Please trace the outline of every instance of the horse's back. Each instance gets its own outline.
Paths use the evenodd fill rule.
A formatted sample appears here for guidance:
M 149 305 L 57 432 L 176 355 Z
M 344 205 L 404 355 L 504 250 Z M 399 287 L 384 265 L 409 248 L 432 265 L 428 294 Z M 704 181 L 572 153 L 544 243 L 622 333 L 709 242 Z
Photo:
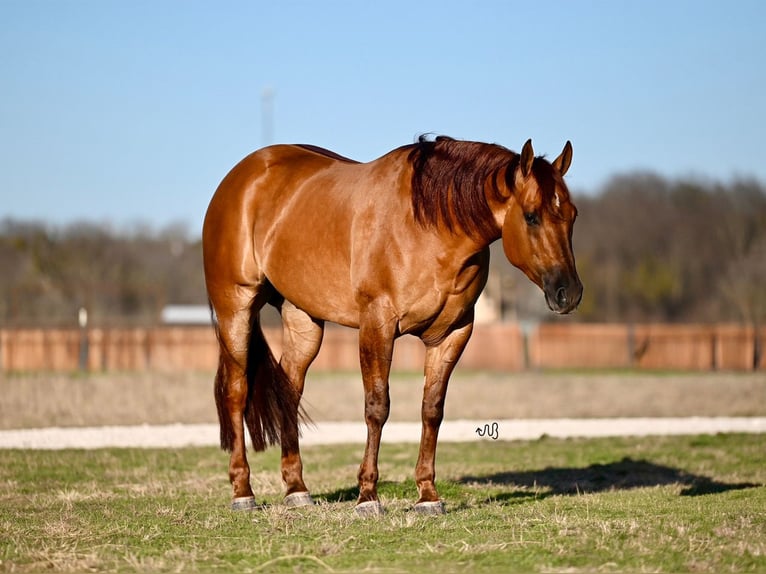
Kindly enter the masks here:
M 271 198 L 277 201 L 289 202 L 289 196 L 305 193 L 316 179 L 320 179 L 324 182 L 322 198 L 331 200 L 333 195 L 343 192 L 349 193 L 356 190 L 354 182 L 358 183 L 364 179 L 363 174 L 374 169 L 375 164 L 386 161 L 387 155 L 371 163 L 361 163 L 321 147 L 305 144 L 280 144 L 263 148 L 252 153 L 239 162 L 226 176 L 217 189 L 213 202 L 220 196 L 221 200 L 229 202 L 252 203 L 255 199 L 259 202 Z
M 271 221 L 299 197 L 307 193 L 307 188 L 311 188 L 312 179 L 336 165 L 343 166 L 354 166 L 358 163 L 318 147 L 298 145 L 274 145 L 256 151 L 248 155 L 232 168 L 219 185 L 211 201 L 206 217 L 205 229 L 223 224 L 227 226 L 250 224 L 257 226 Z
M 368 243 L 376 241 L 370 229 L 370 221 L 380 225 L 380 215 L 384 213 L 388 232 L 404 219 L 409 207 L 409 197 L 400 185 L 407 177 L 402 175 L 404 163 L 396 154 L 389 154 L 373 162 L 359 163 L 322 148 L 300 145 L 276 145 L 261 149 L 249 155 L 233 168 L 220 184 L 209 207 L 203 232 L 203 243 L 218 243 L 220 265 L 229 265 L 231 280 L 249 284 L 268 280 L 282 295 L 314 316 L 354 326 L 358 319 L 358 306 L 355 297 L 352 275 L 353 257 L 361 239 Z
M 333 159 L 343 162 L 347 163 L 356 164 L 361 163 L 356 160 L 351 159 L 347 157 L 322 147 L 316 146 L 309 144 L 296 144 L 296 146 L 305 150 Z

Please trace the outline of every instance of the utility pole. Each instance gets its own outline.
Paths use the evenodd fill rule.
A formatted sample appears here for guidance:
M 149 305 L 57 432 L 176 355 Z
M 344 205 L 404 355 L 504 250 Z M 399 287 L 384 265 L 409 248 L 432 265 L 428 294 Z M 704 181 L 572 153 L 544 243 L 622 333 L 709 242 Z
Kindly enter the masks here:
M 274 90 L 270 87 L 266 87 L 262 90 L 261 99 L 261 121 L 262 131 L 261 135 L 262 141 L 262 146 L 266 146 L 272 144 L 274 135 L 273 129 L 274 121 Z

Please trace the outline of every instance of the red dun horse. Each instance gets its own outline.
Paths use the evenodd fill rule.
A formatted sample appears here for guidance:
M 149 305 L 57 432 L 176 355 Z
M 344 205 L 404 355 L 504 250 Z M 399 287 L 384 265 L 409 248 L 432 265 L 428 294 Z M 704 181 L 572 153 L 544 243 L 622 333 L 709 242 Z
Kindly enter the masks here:
M 320 350 L 325 320 L 359 329 L 359 352 L 365 399 L 366 447 L 358 474 L 358 514 L 378 514 L 382 511 L 377 494 L 379 448 L 382 429 L 389 414 L 389 374 L 395 338 L 407 333 L 420 337 L 426 348 L 421 441 L 415 473 L 419 497 L 415 510 L 438 514 L 444 510 L 435 486 L 435 454 L 448 380 L 472 332 L 475 303 L 487 280 L 490 244 L 501 237 L 506 257 L 542 289 L 551 311 L 569 314 L 581 300 L 582 286 L 576 271 L 571 239 L 576 212 L 563 179 L 572 159 L 570 142 L 552 163 L 535 156 L 529 140 L 519 155 L 501 146 L 440 137 L 401 147 L 370 163 L 359 163 L 320 148 L 303 145 L 273 145 L 247 156 L 224 178 L 211 201 L 204 223 L 203 244 L 206 283 L 220 345 L 220 359 L 214 386 L 223 448 L 231 453 L 229 471 L 235 510 L 255 507 L 246 452 L 245 425 L 257 452 L 276 442 L 282 445 L 281 472 L 288 507 L 313 503 L 304 481 L 299 446 L 299 405 L 307 369 Z M 283 354 L 277 362 L 266 343 L 259 322 L 259 311 L 267 302 L 280 310 L 284 331 Z

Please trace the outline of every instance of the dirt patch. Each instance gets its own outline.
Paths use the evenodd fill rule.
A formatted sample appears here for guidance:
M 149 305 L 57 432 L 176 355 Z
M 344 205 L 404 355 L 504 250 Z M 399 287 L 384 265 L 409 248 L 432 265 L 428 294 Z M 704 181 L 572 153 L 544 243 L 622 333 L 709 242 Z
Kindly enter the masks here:
M 88 426 L 211 422 L 217 417 L 212 392 L 212 375 L 198 374 L 185 374 L 175 375 L 152 373 L 123 373 L 84 375 L 40 374 L 0 377 L 0 386 L 3 390 L 0 400 L 0 428 L 38 428 L 52 426 Z
M 560 373 L 462 373 L 453 376 L 447 398 L 446 419 L 482 419 L 727 416 L 766 416 L 766 373 L 709 373 L 699 374 L 596 373 L 586 374 Z M 213 373 L 182 374 L 124 373 L 103 375 L 3 375 L 0 379 L 0 429 L 17 428 L 186 423 L 213 423 L 217 421 L 212 389 Z M 321 374 L 309 377 L 303 401 L 311 417 L 317 421 L 363 421 L 363 393 L 359 374 Z M 391 381 L 391 421 L 419 421 L 423 376 L 395 374 Z
M 460 374 L 451 380 L 446 403 L 446 418 L 451 419 L 497 419 L 718 416 L 766 416 L 766 374 L 687 374 L 661 375 L 641 373 L 614 374 L 530 373 L 506 374 L 492 373 Z M 362 420 L 363 398 L 361 384 L 356 378 L 319 376 L 307 386 L 305 396 L 309 412 L 319 420 Z M 391 382 L 391 420 L 406 421 L 419 421 L 423 378 L 394 376 Z

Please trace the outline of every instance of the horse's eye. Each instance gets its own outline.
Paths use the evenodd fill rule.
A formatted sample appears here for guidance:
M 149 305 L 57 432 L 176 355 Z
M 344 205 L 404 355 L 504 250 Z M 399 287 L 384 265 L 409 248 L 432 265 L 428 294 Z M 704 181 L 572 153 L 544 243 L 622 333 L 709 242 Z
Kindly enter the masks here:
M 528 212 L 523 214 L 526 222 L 529 226 L 535 226 L 539 224 L 539 218 L 537 213 L 535 212 Z

